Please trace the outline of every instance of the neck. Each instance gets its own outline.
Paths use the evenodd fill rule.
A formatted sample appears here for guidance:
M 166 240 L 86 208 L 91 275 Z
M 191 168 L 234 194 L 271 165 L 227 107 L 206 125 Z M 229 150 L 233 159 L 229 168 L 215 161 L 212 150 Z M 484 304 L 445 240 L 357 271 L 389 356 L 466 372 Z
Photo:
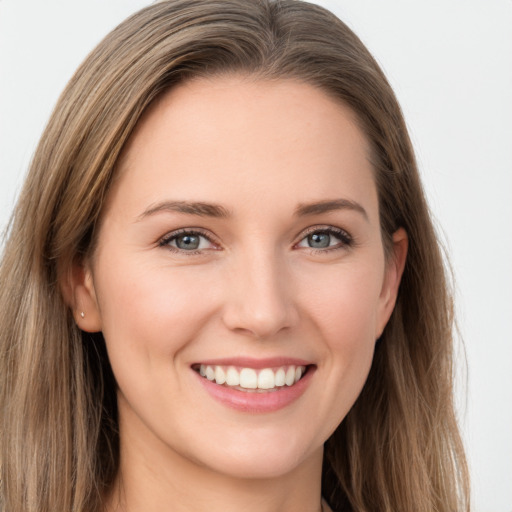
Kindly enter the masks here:
M 127 432 L 121 427 L 121 458 L 119 475 L 107 500 L 107 512 L 238 512 L 242 510 L 246 512 L 321 512 L 321 477 L 323 453 L 321 449 L 311 455 L 288 472 L 261 478 L 240 477 L 235 475 L 220 473 L 194 461 L 164 445 L 161 441 L 155 438 L 149 443 L 134 432 Z

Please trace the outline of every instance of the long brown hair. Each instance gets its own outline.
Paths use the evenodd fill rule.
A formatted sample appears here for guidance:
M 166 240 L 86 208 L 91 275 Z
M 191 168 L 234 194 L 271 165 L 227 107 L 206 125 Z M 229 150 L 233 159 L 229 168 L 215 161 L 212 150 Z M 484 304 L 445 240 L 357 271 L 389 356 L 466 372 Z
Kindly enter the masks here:
M 101 336 L 80 332 L 60 290 L 72 263 L 93 252 L 96 230 L 120 154 L 142 113 L 155 98 L 178 83 L 190 78 L 242 72 L 263 79 L 296 79 L 313 85 L 352 108 L 370 143 L 378 192 L 382 235 L 386 246 L 397 227 L 404 227 L 409 236 L 409 252 L 396 307 L 378 344 L 371 371 L 362 393 L 344 421 L 326 443 L 322 491 L 335 510 L 417 512 L 468 510 L 468 477 L 453 405 L 452 303 L 439 246 L 421 186 L 414 155 L 400 108 L 384 75 L 365 47 L 347 26 L 324 8 L 294 0 L 169 0 L 149 6 L 126 20 L 103 40 L 76 72 L 59 100 L 38 147 L 12 219 L 0 269 L 1 509 L 10 512 L 101 511 L 103 497 L 117 475 L 119 456 L 115 386 Z

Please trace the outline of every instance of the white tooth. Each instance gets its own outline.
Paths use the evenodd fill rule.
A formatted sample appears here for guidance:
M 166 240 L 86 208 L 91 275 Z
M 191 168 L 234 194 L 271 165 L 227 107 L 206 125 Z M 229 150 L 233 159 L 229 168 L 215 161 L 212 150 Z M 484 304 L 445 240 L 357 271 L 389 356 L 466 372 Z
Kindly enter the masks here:
M 258 378 L 255 370 L 248 368 L 243 368 L 240 373 L 240 386 L 247 389 L 256 389 L 258 385 Z
M 200 366 L 200 370 L 199 372 L 201 376 L 205 377 L 206 375 L 206 369 L 205 365 L 201 364 Z
M 275 387 L 275 379 L 274 372 L 270 369 L 266 368 L 261 370 L 258 376 L 258 389 L 271 389 Z
M 299 381 L 302 375 L 302 366 L 301 368 L 300 366 L 296 368 L 295 375 L 295 382 Z
M 295 380 L 295 370 L 296 372 L 295 366 L 289 366 L 286 372 L 285 379 L 285 383 L 287 386 L 291 386 L 294 384 Z
M 207 366 L 206 369 L 206 378 L 211 381 L 213 381 L 215 378 L 215 373 L 212 367 L 211 366 Z
M 226 375 L 226 383 L 230 386 L 236 386 L 240 385 L 240 377 L 239 373 L 235 368 L 231 367 L 230 366 L 227 370 Z
M 226 381 L 226 376 L 224 371 L 221 366 L 216 366 L 215 369 L 215 379 L 216 383 L 221 385 L 225 383 Z
M 275 376 L 275 386 L 284 386 L 285 384 L 285 373 L 284 368 L 279 368 L 276 373 Z

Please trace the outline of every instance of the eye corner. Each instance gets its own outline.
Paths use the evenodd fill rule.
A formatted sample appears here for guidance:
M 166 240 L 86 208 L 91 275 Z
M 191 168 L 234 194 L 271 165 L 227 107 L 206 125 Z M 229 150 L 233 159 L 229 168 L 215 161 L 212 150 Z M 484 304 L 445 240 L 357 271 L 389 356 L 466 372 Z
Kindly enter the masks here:
M 302 232 L 299 241 L 292 246 L 297 249 L 305 249 L 319 253 L 325 253 L 337 250 L 345 250 L 352 247 L 354 244 L 354 238 L 344 229 L 338 227 L 326 225 L 315 225 Z M 339 241 L 334 244 L 331 243 L 333 238 Z M 317 240 L 312 240 L 312 237 L 317 237 Z M 310 245 L 311 243 L 316 244 L 318 245 Z
M 202 229 L 198 228 L 182 228 L 172 231 L 161 237 L 157 242 L 157 246 L 168 250 L 174 253 L 187 256 L 198 255 L 204 254 L 205 252 L 222 250 L 220 244 L 216 241 L 214 236 Z M 180 243 L 180 238 L 182 239 Z

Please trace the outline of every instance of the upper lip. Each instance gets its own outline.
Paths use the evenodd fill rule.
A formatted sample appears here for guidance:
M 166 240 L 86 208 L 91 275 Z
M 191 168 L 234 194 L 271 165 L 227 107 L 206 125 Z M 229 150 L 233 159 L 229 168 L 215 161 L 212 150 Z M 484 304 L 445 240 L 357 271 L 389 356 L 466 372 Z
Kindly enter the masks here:
M 197 361 L 194 365 L 217 366 L 231 366 L 257 369 L 278 367 L 287 366 L 307 366 L 313 364 L 309 361 L 302 359 L 283 356 L 277 357 L 262 358 L 242 357 L 231 357 L 212 359 Z

